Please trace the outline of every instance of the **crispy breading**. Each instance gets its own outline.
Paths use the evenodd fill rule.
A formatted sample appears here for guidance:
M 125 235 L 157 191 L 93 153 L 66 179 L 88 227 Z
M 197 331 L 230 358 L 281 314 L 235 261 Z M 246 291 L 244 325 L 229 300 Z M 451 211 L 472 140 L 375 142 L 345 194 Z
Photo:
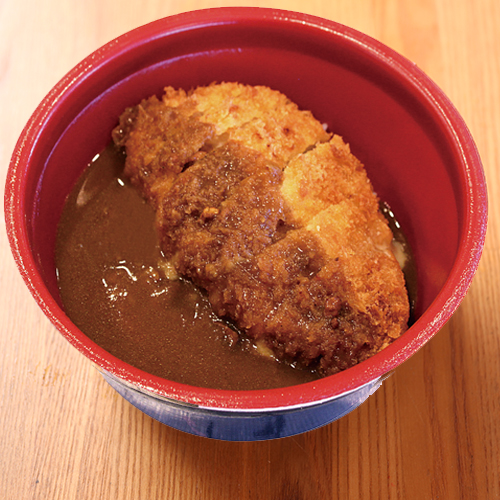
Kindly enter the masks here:
M 199 87 L 188 93 L 167 87 L 163 99 L 164 104 L 169 107 L 174 107 L 187 116 L 195 116 L 203 123 L 214 125 L 216 135 L 228 138 L 260 152 L 269 160 L 283 167 L 294 157 L 306 150 L 309 146 L 329 139 L 329 135 L 309 111 L 299 110 L 298 106 L 282 94 L 263 86 L 252 86 L 227 82 L 220 84 L 214 84 L 204 87 Z
M 263 86 L 251 86 L 234 83 L 223 83 L 197 88 L 189 92 L 167 86 L 161 100 L 154 96 L 144 100 L 138 105 L 125 111 L 120 118 L 120 124 L 113 132 L 113 138 L 116 144 L 126 146 L 127 152 L 126 173 L 134 184 L 140 188 L 155 206 L 161 205 L 159 200 L 170 187 L 171 182 L 185 167 L 200 158 L 207 152 L 229 140 L 234 141 L 258 151 L 268 160 L 283 168 L 290 160 L 318 142 L 327 141 L 330 136 L 309 111 L 300 110 L 297 105 L 280 93 Z
M 377 212 L 370 210 L 361 210 L 358 204 L 351 199 L 346 199 L 325 209 L 308 222 L 307 230 L 316 236 L 328 259 L 337 263 L 345 280 L 344 298 L 358 314 L 370 317 L 372 324 L 373 332 L 378 332 L 379 337 L 397 338 L 408 319 L 408 299 L 403 275 L 391 250 L 392 234 L 383 216 Z
M 127 149 L 126 172 L 157 211 L 157 224 L 163 252 L 179 273 L 205 289 L 216 313 L 231 320 L 264 351 L 271 351 L 279 359 L 316 369 L 325 376 L 347 368 L 375 353 L 403 333 L 408 322 L 409 308 L 403 274 L 391 250 L 392 233 L 378 208 L 378 201 L 364 168 L 339 136 L 330 137 L 310 112 L 301 111 L 282 94 L 267 88 L 227 83 L 203 87 L 188 92 L 167 87 L 162 100 L 152 98 L 125 112 L 114 134 L 115 142 Z
M 113 130 L 113 139 L 117 145 L 126 146 L 127 156 L 125 172 L 134 184 L 139 187 L 148 199 L 156 205 L 157 194 L 168 190 L 173 181 L 186 165 L 203 155 L 201 149 L 214 135 L 214 127 L 188 115 L 179 112 L 174 108 L 167 107 L 154 96 L 143 101 L 136 107 L 127 109 L 120 117 L 120 125 Z
M 336 204 L 345 199 L 353 199 L 360 205 L 366 205 L 368 210 L 377 211 L 378 207 L 377 199 L 373 192 L 373 188 L 366 174 L 364 167 L 350 152 L 349 146 L 338 136 L 334 136 L 328 143 L 321 144 L 290 161 L 285 170 L 282 189 L 283 196 L 289 205 L 293 208 L 294 216 L 299 224 L 304 225 L 313 217 L 332 204 Z

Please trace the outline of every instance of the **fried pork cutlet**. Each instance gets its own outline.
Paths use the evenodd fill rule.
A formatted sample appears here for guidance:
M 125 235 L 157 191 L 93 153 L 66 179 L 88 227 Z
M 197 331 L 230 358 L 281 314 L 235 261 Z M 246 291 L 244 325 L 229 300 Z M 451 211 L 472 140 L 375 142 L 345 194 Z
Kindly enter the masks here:
M 266 87 L 224 83 L 198 88 L 190 92 L 167 88 L 162 99 L 152 97 L 125 111 L 113 135 L 116 144 L 125 148 L 127 156 L 125 172 L 155 209 L 162 251 L 178 273 L 205 289 L 216 314 L 229 319 L 254 342 L 261 352 L 270 353 L 280 360 L 315 369 L 322 375 L 329 375 L 352 366 L 372 355 L 401 335 L 406 330 L 409 314 L 409 304 L 402 272 L 391 250 L 392 234 L 378 207 L 378 201 L 364 168 L 340 137 L 329 135 L 310 112 L 302 111 L 282 94 Z

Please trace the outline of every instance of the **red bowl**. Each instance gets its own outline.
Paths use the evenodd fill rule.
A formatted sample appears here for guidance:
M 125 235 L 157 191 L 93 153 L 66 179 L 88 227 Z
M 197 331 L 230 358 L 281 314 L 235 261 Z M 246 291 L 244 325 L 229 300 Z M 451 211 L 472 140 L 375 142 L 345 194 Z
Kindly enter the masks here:
M 80 351 L 101 369 L 109 381 L 128 399 L 159 420 L 195 434 L 209 435 L 202 427 L 212 418 L 211 436 L 230 439 L 261 439 L 260 434 L 242 431 L 244 415 L 260 416 L 272 427 L 277 427 L 274 415 L 294 415 L 292 429 L 271 430 L 263 437 L 275 437 L 303 431 L 333 420 L 362 402 L 380 384 L 379 379 L 411 356 L 444 325 L 464 297 L 479 263 L 486 230 L 487 194 L 480 158 L 466 125 L 444 93 L 411 62 L 375 40 L 337 23 L 293 12 L 250 8 L 226 8 L 191 12 L 156 21 L 128 33 L 100 48 L 68 73 L 38 106 L 22 133 L 12 157 L 6 185 L 5 210 L 10 245 L 20 271 L 34 298 L 59 331 Z M 78 329 L 64 313 L 57 285 L 54 260 L 56 228 L 66 196 L 89 161 L 104 148 L 123 109 L 154 93 L 160 93 L 165 85 L 188 88 L 217 81 L 236 81 L 249 84 L 262 84 L 281 91 L 304 109 L 308 109 L 349 143 L 354 154 L 364 163 L 378 195 L 392 207 L 412 246 L 417 266 L 418 299 L 414 323 L 404 335 L 380 353 L 350 369 L 318 381 L 281 389 L 254 391 L 221 391 L 184 385 L 150 375 L 123 362 L 103 350 Z M 201 410 L 199 429 L 185 421 L 199 418 L 181 413 L 187 409 Z M 307 408 L 322 407 L 322 418 L 307 423 Z M 348 406 L 336 408 L 332 402 L 358 394 Z M 171 407 L 182 409 L 172 424 Z M 228 420 L 238 431 L 225 432 Z M 227 420 L 213 424 L 221 414 Z M 153 400 L 156 410 L 146 407 Z

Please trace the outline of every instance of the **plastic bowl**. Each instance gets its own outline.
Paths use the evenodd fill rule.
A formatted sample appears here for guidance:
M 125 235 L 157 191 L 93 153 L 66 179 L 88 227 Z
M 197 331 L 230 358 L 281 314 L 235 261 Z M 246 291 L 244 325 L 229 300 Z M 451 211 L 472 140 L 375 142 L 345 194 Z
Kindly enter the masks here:
M 191 12 L 156 21 L 128 33 L 98 49 L 67 74 L 42 101 L 24 129 L 13 154 L 7 180 L 5 199 L 7 229 L 12 251 L 25 282 L 43 311 L 67 340 L 96 365 L 111 385 L 134 405 L 161 422 L 192 434 L 226 440 L 255 440 L 277 438 L 304 432 L 336 420 L 359 405 L 380 386 L 383 376 L 409 358 L 444 325 L 464 297 L 478 265 L 486 230 L 487 193 L 480 159 L 465 123 L 442 91 L 411 62 L 370 37 L 333 22 L 293 12 L 250 8 L 226 8 Z M 128 365 L 103 350 L 78 329 L 64 313 L 58 291 L 54 260 L 56 228 L 66 195 L 90 160 L 104 148 L 122 110 L 155 93 L 160 94 L 165 85 L 187 88 L 215 81 L 236 81 L 249 84 L 262 84 L 282 91 L 304 109 L 308 109 L 349 143 L 354 154 L 364 163 L 378 195 L 392 207 L 412 246 L 418 270 L 418 297 L 414 323 L 404 335 L 380 353 L 350 369 L 315 382 L 280 389 L 249 391 L 222 391 L 189 386 L 156 377 Z

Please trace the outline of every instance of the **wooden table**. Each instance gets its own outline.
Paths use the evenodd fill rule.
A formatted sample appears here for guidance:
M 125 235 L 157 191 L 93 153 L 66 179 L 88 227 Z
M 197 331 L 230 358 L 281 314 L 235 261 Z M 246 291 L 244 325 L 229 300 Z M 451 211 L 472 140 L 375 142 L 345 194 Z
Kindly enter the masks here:
M 112 390 L 90 364 L 59 335 L 37 307 L 18 274 L 3 229 L 0 238 L 0 499 L 120 500 L 125 499 L 314 499 L 500 499 L 500 330 L 499 317 L 500 239 L 498 159 L 500 152 L 500 3 L 496 0 L 317 0 L 308 2 L 269 0 L 245 4 L 303 11 L 341 22 L 375 37 L 417 63 L 441 86 L 462 114 L 478 145 L 489 185 L 490 215 L 488 236 L 481 264 L 468 296 L 448 324 L 420 352 L 400 367 L 365 404 L 335 423 L 303 435 L 269 442 L 251 443 L 225 443 L 187 435 L 160 424 L 135 409 Z M 0 0 L 0 162 L 2 185 L 15 142 L 32 111 L 53 85 L 82 58 L 106 42 L 128 30 L 158 18 L 191 9 L 242 4 L 228 1 L 102 0 L 66 1 Z

